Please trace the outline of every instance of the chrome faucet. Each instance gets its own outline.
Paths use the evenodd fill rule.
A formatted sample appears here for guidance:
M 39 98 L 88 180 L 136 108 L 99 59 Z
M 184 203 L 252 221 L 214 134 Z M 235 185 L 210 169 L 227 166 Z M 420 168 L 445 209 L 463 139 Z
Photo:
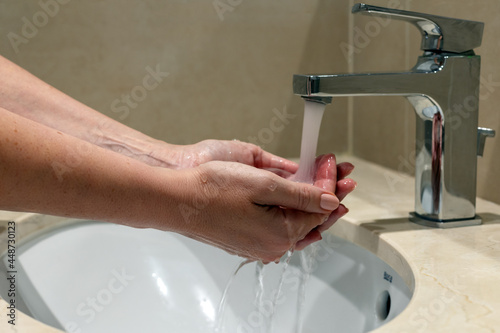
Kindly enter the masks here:
M 416 144 L 415 211 L 411 213 L 411 220 L 424 225 L 443 228 L 481 224 L 481 219 L 475 214 L 477 156 L 482 156 L 485 138 L 494 136 L 496 131 L 485 128 L 478 128 L 478 120 L 480 57 L 472 51 L 481 44 L 484 23 L 361 4 L 355 4 L 351 12 L 392 17 L 409 22 L 419 28 L 422 34 L 421 49 L 425 52 L 418 59 L 417 63 L 409 72 L 323 75 L 293 75 L 293 93 L 306 99 L 326 104 L 331 103 L 332 97 L 343 96 L 384 95 L 405 96 L 416 111 Z

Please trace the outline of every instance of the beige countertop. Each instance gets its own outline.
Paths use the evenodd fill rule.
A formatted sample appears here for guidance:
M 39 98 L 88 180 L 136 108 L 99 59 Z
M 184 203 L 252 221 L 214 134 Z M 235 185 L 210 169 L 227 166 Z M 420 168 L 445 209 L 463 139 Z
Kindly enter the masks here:
M 437 229 L 420 226 L 409 222 L 408 212 L 413 210 L 414 200 L 414 182 L 413 178 L 352 157 L 339 157 L 339 161 L 349 160 L 357 167 L 352 176 L 358 183 L 357 190 L 345 199 L 345 204 L 351 211 L 329 231 L 371 251 L 388 263 L 402 276 L 414 294 L 407 308 L 397 318 L 373 332 L 475 332 L 500 332 L 500 238 L 500 206 L 481 199 L 477 199 L 477 212 L 483 219 L 483 225 L 450 229 Z M 35 232 L 64 222 L 64 219 L 33 214 L 6 212 L 0 211 L 0 253 L 5 251 L 8 238 L 8 221 L 16 221 L 16 244 Z M 8 323 L 7 303 L 0 298 L 0 332 L 54 333 L 60 331 L 43 324 L 17 311 L 15 327 Z

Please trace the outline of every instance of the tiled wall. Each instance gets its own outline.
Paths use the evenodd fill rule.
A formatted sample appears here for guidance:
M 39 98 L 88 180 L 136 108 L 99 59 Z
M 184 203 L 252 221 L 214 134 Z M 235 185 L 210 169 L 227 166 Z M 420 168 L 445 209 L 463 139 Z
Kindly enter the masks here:
M 500 0 L 488 0 L 477 2 L 462 0 L 418 0 L 370 0 L 370 4 L 389 7 L 395 7 L 408 10 L 484 22 L 485 28 L 482 45 L 474 51 L 482 57 L 479 125 L 495 129 L 498 137 L 487 141 L 484 157 L 478 159 L 478 196 L 500 203 L 500 113 L 498 109 L 500 102 L 500 64 L 497 59 L 500 49 Z M 388 97 L 359 97 L 352 100 L 353 133 L 352 138 L 353 154 L 406 172 L 413 173 L 414 139 L 415 116 L 412 108 L 404 98 Z M 367 16 L 350 15 L 354 32 L 352 39 L 353 45 L 360 45 L 353 54 L 353 62 L 351 66 L 354 71 L 396 71 L 412 68 L 420 52 L 421 37 L 416 28 L 409 24 L 394 20 L 382 22 Z M 368 38 L 362 39 L 355 32 L 363 31 Z

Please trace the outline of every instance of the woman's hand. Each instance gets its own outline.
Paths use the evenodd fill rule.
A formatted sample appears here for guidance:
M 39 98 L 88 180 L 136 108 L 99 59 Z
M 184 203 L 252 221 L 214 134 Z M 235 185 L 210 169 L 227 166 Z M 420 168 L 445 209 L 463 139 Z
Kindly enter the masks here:
M 236 140 L 229 141 L 223 140 L 205 140 L 195 144 L 189 145 L 172 145 L 160 146 L 151 153 L 157 160 L 164 159 L 170 167 L 177 169 L 192 168 L 211 161 L 222 161 L 237 162 L 252 166 L 259 168 L 274 168 L 285 171 L 289 173 L 295 173 L 298 168 L 297 163 L 288 160 L 265 151 L 256 145 Z
M 313 230 L 322 224 L 339 205 L 337 197 L 329 190 L 316 186 L 287 180 L 269 171 L 256 168 L 241 163 L 212 161 L 191 169 L 181 170 L 181 174 L 190 173 L 194 178 L 194 185 L 186 192 L 190 193 L 183 204 L 179 205 L 184 221 L 182 228 L 179 232 L 187 236 L 221 248 L 229 252 L 246 258 L 268 262 L 279 260 L 284 253 L 293 248 L 297 242 L 303 239 Z M 317 184 L 330 182 L 323 177 L 331 177 L 329 172 L 317 173 Z

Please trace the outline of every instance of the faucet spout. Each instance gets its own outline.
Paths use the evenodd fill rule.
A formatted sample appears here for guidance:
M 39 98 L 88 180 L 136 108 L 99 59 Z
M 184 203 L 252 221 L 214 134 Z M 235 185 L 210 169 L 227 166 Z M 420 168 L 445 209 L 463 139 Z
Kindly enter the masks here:
M 293 93 L 306 98 L 352 96 L 372 96 L 376 95 L 387 96 L 429 96 L 446 97 L 448 93 L 450 80 L 455 79 L 457 75 L 451 75 L 456 66 L 465 72 L 469 68 L 476 71 L 477 79 L 479 75 L 479 57 L 475 55 L 476 61 L 472 61 L 468 58 L 442 55 L 432 55 L 419 58 L 417 65 L 411 71 L 391 73 L 364 73 L 320 75 L 293 75 Z M 465 64 L 467 69 L 461 66 Z M 463 73 L 462 75 L 470 75 Z

